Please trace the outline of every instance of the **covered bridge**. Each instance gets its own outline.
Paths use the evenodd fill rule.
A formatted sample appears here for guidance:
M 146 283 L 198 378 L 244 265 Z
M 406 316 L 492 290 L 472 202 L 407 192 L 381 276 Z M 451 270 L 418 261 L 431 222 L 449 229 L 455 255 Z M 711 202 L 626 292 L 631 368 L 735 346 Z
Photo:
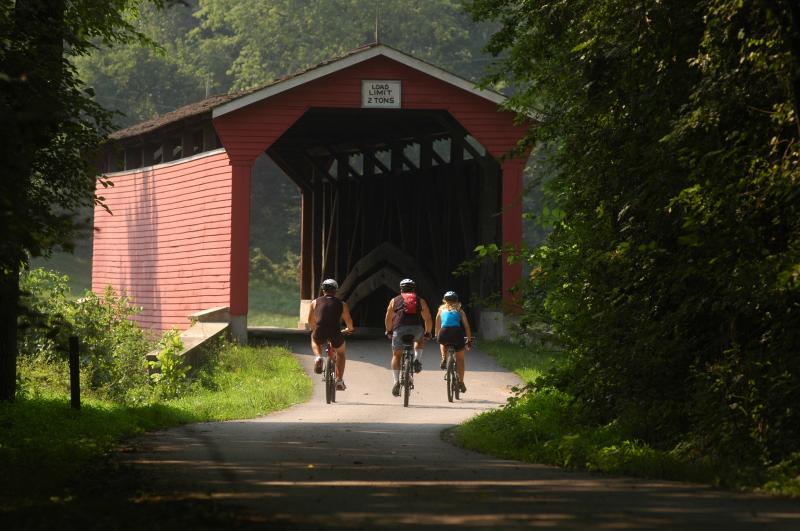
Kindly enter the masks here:
M 482 242 L 520 243 L 522 234 L 522 175 L 525 158 L 503 158 L 525 133 L 525 126 L 514 124 L 514 113 L 498 110 L 505 97 L 385 45 L 374 44 L 246 93 L 215 96 L 113 134 L 115 148 L 109 150 L 101 168 L 115 186 L 98 191 L 111 211 L 96 209 L 92 285 L 97 292 L 109 284 L 129 295 L 143 310 L 138 320 L 145 326 L 157 329 L 188 327 L 187 315 L 213 307 L 229 306 L 235 336 L 247 337 L 251 171 L 256 160 L 265 154 L 295 183 L 301 193 L 300 310 L 316 295 L 322 278 L 335 277 L 341 284 L 340 294 L 350 304 L 357 326 L 381 326 L 387 298 L 395 294 L 400 278 L 412 277 L 433 306 L 445 289 L 457 289 L 464 299 L 501 292 L 504 298 L 522 273 L 519 264 L 486 265 L 469 275 L 457 277 L 451 273 Z

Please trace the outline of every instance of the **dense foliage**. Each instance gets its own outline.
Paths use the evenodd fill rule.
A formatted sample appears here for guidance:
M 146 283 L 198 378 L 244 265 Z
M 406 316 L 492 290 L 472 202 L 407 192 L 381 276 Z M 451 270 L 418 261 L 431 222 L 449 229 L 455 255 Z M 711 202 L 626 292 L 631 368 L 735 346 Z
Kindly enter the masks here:
M 585 416 L 599 423 L 623 422 L 628 433 L 661 448 L 681 447 L 759 467 L 781 461 L 800 449 L 800 356 L 800 143 L 800 6 L 791 0 L 607 1 L 473 0 L 470 7 L 473 16 L 502 24 L 490 41 L 489 50 L 505 54 L 489 80 L 506 81 L 518 88 L 509 105 L 542 117 L 527 139 L 553 146 L 556 175 L 547 187 L 549 202 L 565 214 L 546 243 L 531 256 L 534 267 L 526 285 L 525 320 L 551 322 L 566 348 L 570 361 L 548 380 L 577 399 Z
M 302 0 L 259 0 L 232 3 L 226 0 L 192 0 L 163 11 L 144 5 L 136 17 L 136 28 L 160 44 L 160 50 L 132 44 L 82 58 L 78 64 L 82 78 L 96 89 L 98 103 L 124 113 L 118 120 L 120 125 L 130 125 L 203 98 L 207 94 L 220 94 L 262 85 L 375 41 L 377 16 L 380 41 L 467 77 L 478 78 L 487 60 L 481 49 L 488 38 L 490 25 L 474 23 L 464 12 L 460 0 L 431 0 L 420 2 L 401 0 L 327 0 L 321 3 Z
M 9 400 L 15 397 L 17 345 L 17 319 L 19 311 L 19 268 L 29 258 L 48 254 L 56 247 L 69 248 L 78 225 L 72 213 L 94 206 L 96 179 L 94 166 L 99 145 L 111 127 L 110 114 L 93 99 L 94 92 L 83 83 L 75 68 L 75 58 L 86 55 L 96 46 L 147 40 L 129 22 L 131 0 L 107 0 L 103 2 L 80 0 L 18 0 L 0 4 L 0 111 L 0 160 L 5 176 L 0 181 L 0 399 Z M 154 4 L 163 5 L 166 0 L 151 0 Z
M 71 298 L 67 277 L 47 270 L 35 269 L 23 271 L 20 284 L 28 310 L 21 320 L 20 341 L 20 364 L 29 369 L 37 367 L 41 370 L 29 371 L 29 380 L 22 383 L 23 393 L 34 392 L 37 385 L 33 374 L 50 374 L 58 367 L 66 367 L 68 337 L 77 336 L 79 340 L 82 388 L 98 396 L 124 403 L 143 402 L 151 393 L 145 356 L 156 345 L 131 318 L 137 313 L 138 309 L 130 304 L 126 298 L 118 295 L 109 287 L 102 297 L 88 291 L 79 299 Z M 61 379 L 62 385 L 67 383 L 67 379 Z

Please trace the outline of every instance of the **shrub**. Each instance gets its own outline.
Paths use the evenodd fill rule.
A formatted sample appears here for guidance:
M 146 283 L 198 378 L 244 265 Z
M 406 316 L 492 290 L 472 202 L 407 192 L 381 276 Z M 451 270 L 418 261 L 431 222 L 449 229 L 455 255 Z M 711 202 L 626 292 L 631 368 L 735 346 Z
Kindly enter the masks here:
M 63 362 L 67 359 L 67 338 L 73 335 L 79 337 L 81 371 L 83 386 L 99 395 L 121 402 L 141 402 L 149 395 L 145 356 L 153 345 L 144 332 L 131 318 L 140 310 L 131 305 L 126 297 L 117 295 L 111 287 L 107 288 L 102 297 L 87 291 L 81 299 L 71 299 L 66 276 L 40 269 L 22 271 L 20 282 L 27 309 L 21 320 L 20 356 L 24 363 L 35 363 L 36 358 L 50 363 Z

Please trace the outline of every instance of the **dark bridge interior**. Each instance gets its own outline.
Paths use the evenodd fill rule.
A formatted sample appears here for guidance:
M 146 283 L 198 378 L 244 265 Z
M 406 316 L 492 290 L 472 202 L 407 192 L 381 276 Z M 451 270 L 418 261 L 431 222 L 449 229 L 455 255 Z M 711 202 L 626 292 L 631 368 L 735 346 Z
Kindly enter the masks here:
M 467 305 L 500 290 L 500 264 L 486 265 L 464 277 L 452 273 L 466 258 L 470 258 L 477 243 L 500 241 L 500 169 L 496 161 L 445 111 L 309 109 L 266 153 L 301 188 L 302 200 L 301 299 L 315 298 L 322 278 L 333 277 L 340 281 L 340 294 L 350 305 L 356 325 L 382 327 L 387 300 L 396 294 L 399 281 L 407 276 L 417 281 L 420 293 L 435 310 L 444 290 L 455 289 Z

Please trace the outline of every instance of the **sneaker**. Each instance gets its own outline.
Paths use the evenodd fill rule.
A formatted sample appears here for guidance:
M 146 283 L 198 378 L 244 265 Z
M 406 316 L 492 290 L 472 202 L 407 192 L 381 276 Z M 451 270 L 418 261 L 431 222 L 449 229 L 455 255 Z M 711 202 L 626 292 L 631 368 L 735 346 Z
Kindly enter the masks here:
M 320 375 L 323 371 L 323 358 L 318 356 L 315 360 L 314 365 L 314 372 Z
M 446 359 L 442 359 L 441 363 L 440 364 L 440 368 L 441 370 L 445 370 L 447 366 L 447 362 Z
M 396 382 L 393 387 L 392 390 L 392 395 L 396 397 L 399 397 L 400 395 L 400 383 L 398 382 Z
M 336 382 L 336 390 L 341 391 L 342 391 L 346 390 L 346 386 L 343 380 L 342 379 L 338 379 Z
M 468 390 L 463 382 L 459 382 L 459 389 L 461 393 L 464 393 Z
M 413 363 L 413 367 L 416 374 L 417 373 L 421 372 L 422 368 L 422 364 L 420 360 L 416 359 Z

